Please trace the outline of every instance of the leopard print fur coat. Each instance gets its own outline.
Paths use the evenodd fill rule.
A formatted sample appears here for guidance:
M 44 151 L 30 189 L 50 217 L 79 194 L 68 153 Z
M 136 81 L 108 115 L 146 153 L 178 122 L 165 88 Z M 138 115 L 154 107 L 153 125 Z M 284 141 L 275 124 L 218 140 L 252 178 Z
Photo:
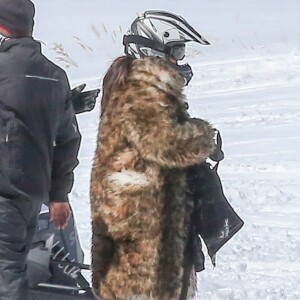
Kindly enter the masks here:
M 183 255 L 188 233 L 188 224 L 191 209 L 186 198 L 187 188 L 185 167 L 204 161 L 214 148 L 213 136 L 214 132 L 209 123 L 200 119 L 190 118 L 186 110 L 183 89 L 184 83 L 180 75 L 165 61 L 159 58 L 134 59 L 131 72 L 123 89 L 112 92 L 110 102 L 100 120 L 97 146 L 93 163 L 90 194 L 91 198 L 93 235 L 92 240 L 92 264 L 94 293 L 101 299 L 106 300 L 118 299 L 123 300 L 139 299 L 170 300 L 179 298 L 182 285 L 183 263 Z

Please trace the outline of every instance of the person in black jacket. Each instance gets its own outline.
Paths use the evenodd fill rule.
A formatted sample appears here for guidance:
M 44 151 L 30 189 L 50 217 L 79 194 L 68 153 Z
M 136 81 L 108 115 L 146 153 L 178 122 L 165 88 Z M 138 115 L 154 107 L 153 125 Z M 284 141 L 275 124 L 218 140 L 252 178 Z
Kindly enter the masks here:
M 37 217 L 42 203 L 49 203 L 50 215 L 52 220 L 57 228 L 65 228 L 70 214 L 68 199 L 73 183 L 73 171 L 78 163 L 77 156 L 81 138 L 70 97 L 70 89 L 68 80 L 65 72 L 42 55 L 40 44 L 32 38 L 35 9 L 33 3 L 28 0 L 0 0 L 0 300 L 27 300 L 26 260 L 36 226 Z

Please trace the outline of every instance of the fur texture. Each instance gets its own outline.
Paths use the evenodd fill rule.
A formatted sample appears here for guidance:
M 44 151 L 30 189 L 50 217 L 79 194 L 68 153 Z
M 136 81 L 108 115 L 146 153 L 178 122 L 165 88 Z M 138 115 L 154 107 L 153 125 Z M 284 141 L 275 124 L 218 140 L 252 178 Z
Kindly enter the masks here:
M 104 300 L 118 299 L 122 300 L 137 299 L 174 300 L 179 298 L 182 285 L 183 263 L 183 253 L 187 238 L 187 231 L 190 213 L 186 198 L 187 188 L 185 167 L 202 162 L 214 149 L 213 137 L 214 133 L 210 125 L 204 120 L 189 118 L 184 103 L 182 78 L 167 62 L 158 58 L 145 58 L 135 60 L 125 88 L 112 94 L 108 105 L 100 121 L 97 145 L 92 171 L 91 186 L 92 224 L 93 229 L 92 252 L 93 286 L 95 294 Z

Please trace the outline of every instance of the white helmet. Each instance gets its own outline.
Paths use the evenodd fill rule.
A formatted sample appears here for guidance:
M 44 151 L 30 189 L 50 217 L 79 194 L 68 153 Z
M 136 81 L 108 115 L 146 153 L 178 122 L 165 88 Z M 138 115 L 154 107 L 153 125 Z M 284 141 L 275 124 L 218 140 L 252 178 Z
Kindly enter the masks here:
M 147 56 L 156 56 L 166 58 L 173 58 L 176 62 L 182 60 L 185 55 L 185 43 L 192 41 L 205 45 L 210 45 L 210 43 L 204 38 L 182 17 L 166 11 L 148 10 L 134 20 L 128 32 L 124 35 L 123 40 L 124 50 L 125 54 L 137 58 Z M 191 68 L 188 64 L 182 65 L 174 64 L 174 66 L 178 71 L 186 80 L 187 84 L 189 82 L 193 75 Z

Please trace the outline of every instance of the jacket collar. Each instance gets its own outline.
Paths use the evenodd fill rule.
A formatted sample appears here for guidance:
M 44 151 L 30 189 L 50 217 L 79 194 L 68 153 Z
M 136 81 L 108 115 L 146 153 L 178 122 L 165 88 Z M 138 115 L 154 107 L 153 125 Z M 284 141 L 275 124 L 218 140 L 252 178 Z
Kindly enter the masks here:
M 0 44 L 0 52 L 6 52 L 15 47 L 19 47 L 32 49 L 36 51 L 41 51 L 41 47 L 40 43 L 36 41 L 31 37 L 26 37 L 22 38 L 11 38 L 7 39 L 1 43 Z M 1 39 L 1 34 L 0 37 Z
M 168 62 L 161 58 L 153 57 L 144 57 L 146 58 L 134 59 L 133 64 L 132 71 L 130 75 L 130 80 L 144 81 L 151 85 L 156 87 L 165 92 L 175 95 L 181 94 L 184 86 L 184 80 L 180 75 Z

